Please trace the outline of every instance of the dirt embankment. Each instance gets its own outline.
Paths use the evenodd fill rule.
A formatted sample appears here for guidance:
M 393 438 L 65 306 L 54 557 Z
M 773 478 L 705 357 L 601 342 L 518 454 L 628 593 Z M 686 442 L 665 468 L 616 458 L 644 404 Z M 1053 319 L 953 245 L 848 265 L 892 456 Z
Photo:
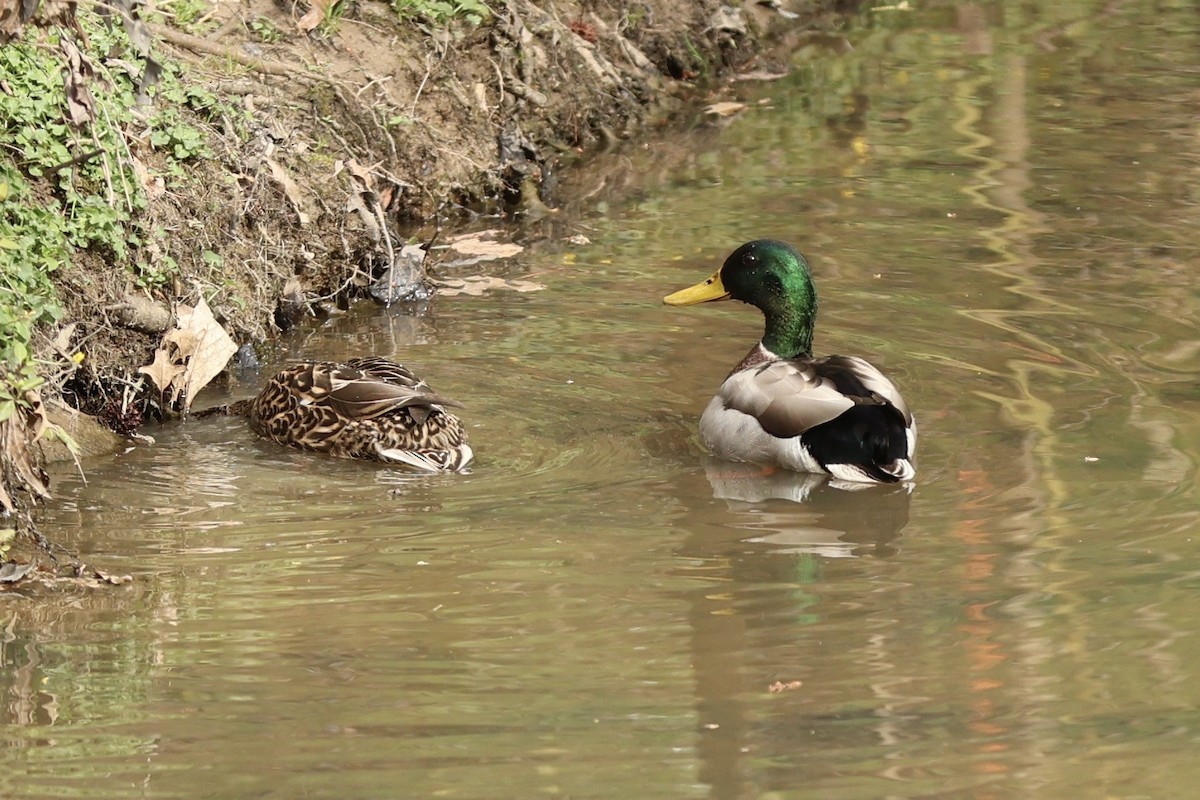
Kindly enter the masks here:
M 112 404 L 111 386 L 124 385 L 150 360 L 178 302 L 195 303 L 201 294 L 237 343 L 264 341 L 301 318 L 360 291 L 394 259 L 400 240 L 484 210 L 536 215 L 557 204 L 556 177 L 575 159 L 641 133 L 649 121 L 662 121 L 725 74 L 752 66 L 768 29 L 800 30 L 837 4 L 812 1 L 730 4 L 715 0 L 507 0 L 489 3 L 493 13 L 478 24 L 455 18 L 442 25 L 397 16 L 391 6 L 376 2 L 350 3 L 306 34 L 297 30 L 299 11 L 292 4 L 247 0 L 239 4 L 214 4 L 195 34 L 151 24 L 159 48 L 188 66 L 183 80 L 202 86 L 245 114 L 240 118 L 194 116 L 206 136 L 210 157 L 190 161 L 186 175 L 170 177 L 155 149 L 133 147 L 147 201 L 147 227 L 167 233 L 148 240 L 140 260 L 171 280 L 131 282 L 129 266 L 79 252 L 76 263 L 57 277 L 76 345 L 85 342 L 85 368 L 64 385 L 67 396 L 97 414 Z
M 71 77 L 107 71 L 93 89 L 101 92 L 118 70 L 134 71 L 132 49 L 144 50 L 146 35 L 168 72 L 150 108 L 135 108 L 104 161 L 109 197 L 118 196 L 107 158 L 134 181 L 123 182 L 128 236 L 117 248 L 79 247 L 52 277 L 62 319 L 40 331 L 42 363 L 54 365 L 39 393 L 17 401 L 26 434 L 9 422 L 0 456 L 5 484 L 32 497 L 45 491 L 30 455 L 43 447 L 18 440 L 42 427 L 41 401 L 65 401 L 127 436 L 147 417 L 180 410 L 192 391 L 163 394 L 144 370 L 182 316 L 207 303 L 215 320 L 239 346 L 261 342 L 358 295 L 398 260 L 403 241 L 485 211 L 532 217 L 558 206 L 557 177 L 580 159 L 668 121 L 735 71 L 766 67 L 764 50 L 785 51 L 787 36 L 835 23 L 855 0 L 492 0 L 474 20 L 462 12 L 484 3 L 425 0 L 311 0 L 311 5 L 262 0 L 210 4 L 204 0 L 172 0 L 157 5 L 174 16 L 171 26 L 159 19 L 130 34 L 124 53 L 84 54 L 84 69 L 64 45 L 68 111 L 77 111 Z M 22 35 L 18 27 L 46 21 L 0 13 L 0 41 Z M 85 425 L 72 431 L 90 449 L 103 449 L 103 432 Z M 94 161 L 101 147 L 50 169 Z M 24 175 L 37 195 L 36 173 Z M 184 366 L 165 362 L 163 375 Z M 64 28 L 83 31 L 72 17 Z

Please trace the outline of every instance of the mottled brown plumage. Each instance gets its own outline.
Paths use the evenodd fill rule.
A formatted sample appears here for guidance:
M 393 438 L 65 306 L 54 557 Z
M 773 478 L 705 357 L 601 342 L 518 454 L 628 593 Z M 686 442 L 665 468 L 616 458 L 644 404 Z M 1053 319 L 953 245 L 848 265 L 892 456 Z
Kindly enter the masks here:
M 404 366 L 380 357 L 351 359 L 345 363 L 323 362 L 301 363 L 284 370 L 270 380 L 257 397 L 229 405 L 227 413 L 246 417 L 255 432 L 280 444 L 337 456 L 404 464 L 430 472 L 462 471 L 474 458 L 462 422 L 443 407 L 462 405 L 437 395 L 425 383 Z

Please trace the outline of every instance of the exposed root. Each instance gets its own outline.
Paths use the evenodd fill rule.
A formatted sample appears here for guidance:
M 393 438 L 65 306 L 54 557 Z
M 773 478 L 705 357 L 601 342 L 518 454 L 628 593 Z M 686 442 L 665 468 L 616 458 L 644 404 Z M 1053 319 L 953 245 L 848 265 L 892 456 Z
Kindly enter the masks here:
M 317 83 L 336 83 L 329 76 L 300 69 L 283 62 L 260 59 L 248 55 L 237 48 L 219 44 L 164 25 L 150 24 L 149 28 L 153 34 L 163 41 L 188 49 L 196 53 L 215 56 L 238 64 L 259 73 Z

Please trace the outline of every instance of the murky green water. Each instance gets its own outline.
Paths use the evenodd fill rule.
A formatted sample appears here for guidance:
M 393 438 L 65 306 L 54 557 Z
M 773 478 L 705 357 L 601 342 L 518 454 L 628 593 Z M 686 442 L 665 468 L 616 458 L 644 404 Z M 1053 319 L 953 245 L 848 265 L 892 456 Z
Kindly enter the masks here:
M 278 359 L 393 354 L 423 373 L 440 392 L 462 399 L 479 461 L 473 475 L 429 478 L 293 453 L 255 442 L 236 420 L 185 423 L 80 478 L 57 472 L 58 505 L 44 520 L 102 567 L 135 574 L 134 584 L 51 604 L 8 593 L 0 610 L 0 796 L 119 798 L 565 798 L 1192 797 L 1200 775 L 1200 490 L 1200 305 L 1195 274 L 1200 267 L 1200 23 L 1191 4 L 1133 3 L 919 5 L 865 16 L 848 55 L 801 49 L 790 79 L 742 88 L 751 108 L 732 121 L 605 164 L 587 190 L 632 187 L 632 200 L 588 202 L 582 216 L 554 221 L 518 268 L 549 288 L 539 293 L 443 298 L 419 321 L 367 307 L 287 342 Z M 811 256 L 823 300 L 817 350 L 863 354 L 895 376 L 922 421 L 918 484 L 913 491 L 839 492 L 801 477 L 764 482 L 707 461 L 694 438 L 695 420 L 717 383 L 760 333 L 757 315 L 743 307 L 662 308 L 661 295 L 707 275 L 734 245 L 759 235 L 787 238 Z M 572 232 L 590 237 L 588 247 L 561 243 Z

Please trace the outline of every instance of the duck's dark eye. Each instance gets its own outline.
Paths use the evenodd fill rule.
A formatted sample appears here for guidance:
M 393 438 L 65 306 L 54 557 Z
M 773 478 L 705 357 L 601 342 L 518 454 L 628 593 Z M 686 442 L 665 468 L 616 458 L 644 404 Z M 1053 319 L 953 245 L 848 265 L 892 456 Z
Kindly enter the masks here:
M 743 264 L 747 266 L 752 266 L 757 263 L 758 259 L 754 253 L 750 252 L 743 255 Z

